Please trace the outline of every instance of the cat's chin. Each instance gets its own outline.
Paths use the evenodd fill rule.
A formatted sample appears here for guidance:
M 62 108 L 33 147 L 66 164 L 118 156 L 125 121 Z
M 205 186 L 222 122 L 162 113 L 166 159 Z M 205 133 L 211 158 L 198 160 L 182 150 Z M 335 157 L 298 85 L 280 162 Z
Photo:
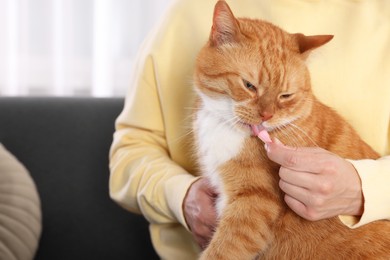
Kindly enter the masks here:
M 243 122 L 238 122 L 235 126 L 236 130 L 241 131 L 239 132 L 244 132 L 244 133 L 249 135 L 252 136 L 253 134 L 252 130 L 251 129 L 251 125 Z

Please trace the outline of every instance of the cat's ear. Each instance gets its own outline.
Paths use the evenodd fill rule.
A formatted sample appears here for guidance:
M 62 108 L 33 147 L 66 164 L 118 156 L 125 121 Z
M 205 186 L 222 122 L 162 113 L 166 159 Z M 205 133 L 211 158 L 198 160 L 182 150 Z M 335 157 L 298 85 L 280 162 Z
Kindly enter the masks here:
M 224 44 L 233 42 L 238 40 L 240 33 L 238 22 L 235 17 L 227 3 L 223 0 L 219 0 L 215 5 L 212 28 L 210 36 L 210 42 L 212 46 L 219 46 Z
M 332 40 L 334 36 L 332 35 L 323 35 L 305 36 L 304 34 L 298 33 L 293 35 L 296 38 L 299 48 L 300 53 L 306 58 L 310 52 L 310 51 L 319 47 L 325 44 L 331 40 Z

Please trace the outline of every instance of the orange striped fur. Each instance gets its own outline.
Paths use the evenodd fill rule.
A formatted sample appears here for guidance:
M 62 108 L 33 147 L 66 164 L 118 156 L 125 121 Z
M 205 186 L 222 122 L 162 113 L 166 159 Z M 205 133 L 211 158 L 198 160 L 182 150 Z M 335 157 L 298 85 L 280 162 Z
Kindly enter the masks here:
M 193 125 L 198 162 L 201 170 L 221 194 L 217 205 L 219 220 L 217 228 L 209 245 L 201 255 L 201 259 L 215 260 L 222 259 L 367 259 L 390 259 L 390 224 L 386 221 L 378 221 L 356 229 L 349 229 L 336 218 L 313 222 L 305 220 L 293 213 L 285 204 L 279 187 L 278 166 L 268 160 L 262 143 L 251 134 L 250 125 L 260 124 L 265 117 L 270 135 L 291 146 L 320 146 L 343 157 L 352 159 L 367 158 L 378 158 L 379 155 L 362 140 L 351 126 L 332 109 L 318 101 L 311 91 L 310 75 L 304 61 L 310 52 L 331 40 L 332 36 L 305 36 L 301 34 L 290 34 L 266 21 L 235 18 L 225 1 L 219 1 L 215 7 L 213 24 L 209 41 L 199 53 L 194 74 L 195 89 L 198 94 L 198 107 L 195 113 Z

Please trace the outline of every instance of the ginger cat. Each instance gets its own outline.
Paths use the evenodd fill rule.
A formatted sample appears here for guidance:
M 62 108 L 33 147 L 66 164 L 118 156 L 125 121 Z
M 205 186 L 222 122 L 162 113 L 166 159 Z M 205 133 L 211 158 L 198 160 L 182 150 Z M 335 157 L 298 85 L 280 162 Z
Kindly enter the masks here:
M 221 0 L 215 6 L 212 29 L 209 40 L 199 53 L 194 74 L 194 83 L 197 96 L 197 110 L 194 116 L 193 128 L 199 166 L 212 185 L 221 193 L 217 201 L 218 225 L 210 243 L 199 258 L 212 260 L 225 259 L 353 259 L 390 259 L 390 222 L 378 221 L 356 229 L 349 229 L 336 218 L 312 222 L 299 217 L 285 205 L 279 186 L 278 166 L 267 158 L 262 142 L 255 136 L 260 129 L 266 129 L 272 137 L 276 137 L 286 144 L 293 146 L 319 146 L 343 157 L 352 159 L 367 158 L 378 158 L 378 154 L 365 143 L 360 138 L 350 125 L 330 108 L 318 101 L 311 91 L 310 75 L 304 62 L 310 51 L 330 41 L 333 36 L 305 36 L 301 34 L 290 34 L 267 22 L 258 20 L 235 18 L 226 2 Z

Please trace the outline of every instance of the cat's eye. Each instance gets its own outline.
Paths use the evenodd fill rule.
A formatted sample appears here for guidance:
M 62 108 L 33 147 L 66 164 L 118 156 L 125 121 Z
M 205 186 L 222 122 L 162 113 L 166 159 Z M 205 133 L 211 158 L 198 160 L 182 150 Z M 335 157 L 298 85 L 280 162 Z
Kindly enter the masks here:
M 280 97 L 279 95 L 280 99 L 285 100 L 291 98 L 293 95 L 293 93 L 283 93 L 285 94 L 281 94 Z
M 256 87 L 251 83 L 248 81 L 244 80 L 244 83 L 245 87 L 249 89 L 249 90 L 256 91 Z

